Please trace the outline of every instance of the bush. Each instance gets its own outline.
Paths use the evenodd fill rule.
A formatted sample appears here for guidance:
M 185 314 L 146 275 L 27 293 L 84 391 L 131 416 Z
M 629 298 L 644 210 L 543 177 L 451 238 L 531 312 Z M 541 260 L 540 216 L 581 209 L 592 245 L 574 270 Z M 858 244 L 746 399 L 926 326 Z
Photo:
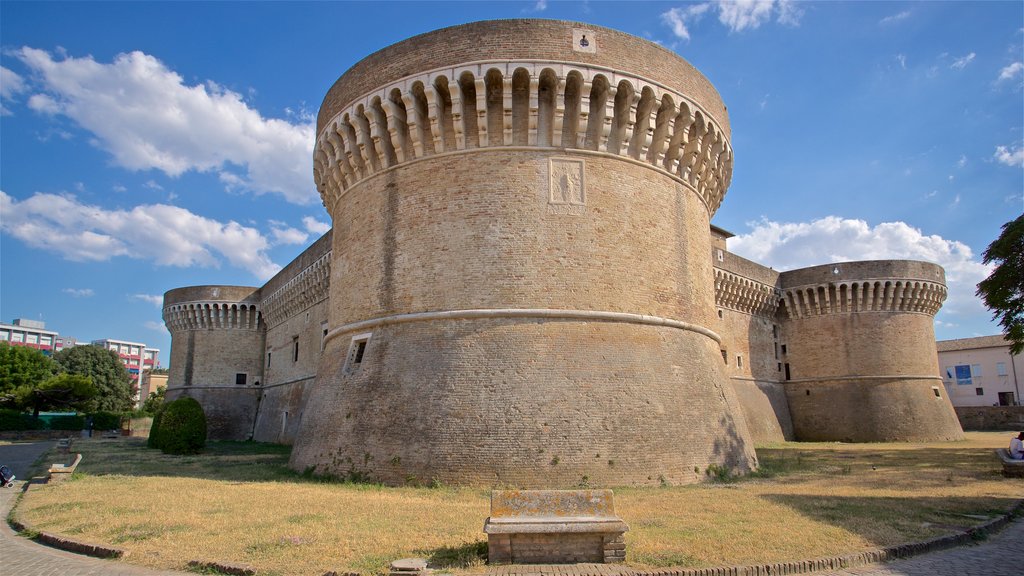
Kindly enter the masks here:
M 45 428 L 45 423 L 41 420 L 34 418 L 30 415 L 13 409 L 0 409 L 0 431 L 10 431 L 39 430 Z
M 97 412 L 90 415 L 93 419 L 93 429 L 105 431 L 108 430 L 119 430 L 121 426 L 122 415 L 120 413 L 108 412 Z
M 205 445 L 207 434 L 207 427 L 205 415 L 199 402 L 192 398 L 183 397 L 167 404 L 158 423 L 154 422 L 159 448 L 166 454 L 194 454 L 200 452 Z M 151 429 L 151 438 L 153 433 Z
M 149 448 L 158 449 L 162 447 L 159 432 L 163 414 L 167 404 L 163 404 L 156 412 L 153 418 L 147 440 L 147 445 Z
M 49 417 L 48 426 L 49 430 L 74 431 L 82 431 L 85 427 L 85 417 L 80 415 L 68 415 L 64 416 L 59 416 Z

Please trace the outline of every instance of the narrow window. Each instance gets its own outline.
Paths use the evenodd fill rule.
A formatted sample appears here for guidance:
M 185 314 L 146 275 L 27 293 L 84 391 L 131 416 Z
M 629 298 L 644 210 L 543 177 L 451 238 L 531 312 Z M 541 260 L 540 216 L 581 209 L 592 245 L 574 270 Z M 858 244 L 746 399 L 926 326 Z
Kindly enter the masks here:
M 779 357 L 779 347 L 777 341 L 774 345 L 774 354 L 776 359 L 780 358 Z
M 328 327 L 326 322 L 321 323 L 321 329 L 322 333 L 321 336 L 320 351 L 321 353 L 325 350 L 326 340 L 328 333 Z
M 297 362 L 299 355 L 299 344 L 298 339 L 296 336 L 293 340 L 293 362 Z
M 236 385 L 247 385 L 247 373 L 236 373 L 235 382 Z
M 941 398 L 941 395 L 940 391 L 938 387 L 932 387 L 933 392 L 936 398 Z
M 719 309 L 717 312 L 718 316 L 720 319 L 723 318 L 723 310 Z
M 783 355 L 786 355 L 787 353 L 787 346 L 786 344 L 782 344 L 781 347 L 781 351 Z
M 363 360 L 368 342 L 372 333 L 365 333 L 353 337 L 351 341 L 344 371 L 350 374 L 356 372 L 360 367 Z
M 785 363 L 784 365 L 785 373 L 785 380 L 788 380 L 787 381 L 791 380 L 790 367 L 789 363 Z
M 725 365 L 728 365 L 728 354 L 726 349 L 722 349 L 721 352 L 722 357 Z
M 982 388 L 976 388 L 976 395 L 979 396 L 983 396 L 984 394 L 984 389 Z
M 268 370 L 271 365 L 271 352 L 268 352 L 267 355 L 267 369 L 268 367 Z
M 743 359 L 741 355 L 737 355 L 737 360 L 736 360 L 738 369 L 739 368 L 743 368 Z
M 777 371 L 782 371 L 782 363 L 778 363 L 777 366 Z
M 980 364 L 975 364 L 971 366 L 971 375 L 976 378 L 981 377 L 982 375 L 982 369 Z
M 720 263 L 724 261 L 724 254 L 723 250 L 717 248 L 716 253 L 717 259 Z
M 1006 364 L 1003 362 L 997 362 L 996 367 L 997 375 L 1002 376 L 1007 376 Z

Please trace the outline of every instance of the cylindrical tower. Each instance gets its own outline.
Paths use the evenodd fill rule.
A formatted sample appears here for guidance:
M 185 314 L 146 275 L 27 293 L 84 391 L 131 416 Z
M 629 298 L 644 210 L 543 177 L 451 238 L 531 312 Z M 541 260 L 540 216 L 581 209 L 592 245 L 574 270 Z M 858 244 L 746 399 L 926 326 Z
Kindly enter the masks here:
M 912 261 L 869 261 L 829 264 L 780 274 L 783 300 L 781 314 L 785 346 L 783 357 L 788 375 L 786 391 L 796 439 L 803 441 L 926 441 L 963 439 L 962 430 L 939 375 L 933 324 L 935 315 L 946 298 L 945 273 L 939 265 Z
M 264 328 L 259 305 L 257 288 L 233 286 L 195 286 L 170 290 L 164 294 L 163 319 L 171 335 L 171 355 L 166 398 L 170 401 L 182 396 L 194 397 L 203 407 L 207 417 L 208 433 L 211 438 L 226 440 L 245 440 L 251 437 L 259 398 L 259 387 L 263 373 Z
M 545 486 L 687 483 L 702 479 L 712 464 L 744 471 L 756 465 L 753 447 L 722 369 L 718 335 L 708 328 L 715 313 L 709 225 L 731 178 L 732 158 L 726 109 L 710 82 L 680 57 L 650 42 L 612 30 L 560 21 L 513 20 L 472 23 L 416 36 L 365 58 L 342 76 L 327 95 L 320 110 L 314 162 L 315 180 L 334 224 L 329 331 L 325 351 L 292 454 L 292 468 L 336 475 L 359 475 L 390 483 L 440 481 L 459 484 Z

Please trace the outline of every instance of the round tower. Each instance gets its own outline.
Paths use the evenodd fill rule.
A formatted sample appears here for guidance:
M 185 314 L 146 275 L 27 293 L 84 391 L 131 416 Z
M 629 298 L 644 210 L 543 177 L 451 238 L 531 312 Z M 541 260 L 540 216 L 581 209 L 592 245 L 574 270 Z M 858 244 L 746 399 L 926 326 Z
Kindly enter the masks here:
M 319 112 L 314 162 L 315 181 L 334 224 L 329 333 L 314 387 L 294 446 L 291 467 L 325 474 L 367 477 L 393 484 L 436 480 L 458 484 L 540 486 L 679 484 L 700 481 L 712 464 L 744 472 L 755 466 L 754 449 L 721 365 L 720 337 L 709 328 L 715 313 L 709 223 L 730 182 L 733 158 L 726 107 L 708 80 L 683 59 L 656 44 L 606 28 L 561 21 L 511 20 L 472 23 L 427 33 L 385 48 L 354 65 L 330 89 Z
M 171 355 L 166 397 L 170 401 L 182 396 L 194 397 L 203 407 L 207 417 L 208 433 L 211 438 L 227 440 L 245 440 L 251 438 L 259 396 L 259 387 L 263 373 L 264 326 L 259 306 L 258 288 L 234 286 L 194 286 L 170 290 L 164 294 L 163 320 L 171 335 Z
M 963 433 L 939 375 L 933 321 L 947 295 L 943 268 L 935 264 L 911 261 L 869 261 L 836 263 L 781 273 L 782 298 L 783 356 L 787 372 L 786 393 L 797 441 L 930 441 L 963 439 Z

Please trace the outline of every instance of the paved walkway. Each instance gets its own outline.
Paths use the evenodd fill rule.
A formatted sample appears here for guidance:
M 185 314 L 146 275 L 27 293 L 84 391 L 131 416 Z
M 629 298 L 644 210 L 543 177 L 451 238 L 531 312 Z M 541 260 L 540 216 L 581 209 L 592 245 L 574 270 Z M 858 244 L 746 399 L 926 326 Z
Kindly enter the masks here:
M 19 480 L 15 488 L 0 488 L 0 573 L 6 576 L 181 576 L 186 573 L 151 570 L 120 562 L 92 558 L 49 548 L 16 535 L 5 520 L 27 476 L 30 467 L 54 442 L 19 442 L 9 445 L 0 445 L 0 462 L 12 468 Z M 884 564 L 830 572 L 819 572 L 816 576 L 1021 576 L 1024 572 L 1021 552 L 1024 548 L 1024 520 L 1019 520 L 978 545 L 960 547 Z M 546 575 L 569 576 L 587 574 L 632 574 L 629 570 L 616 570 L 612 565 L 576 565 L 536 566 L 518 565 L 489 568 L 488 574 Z

